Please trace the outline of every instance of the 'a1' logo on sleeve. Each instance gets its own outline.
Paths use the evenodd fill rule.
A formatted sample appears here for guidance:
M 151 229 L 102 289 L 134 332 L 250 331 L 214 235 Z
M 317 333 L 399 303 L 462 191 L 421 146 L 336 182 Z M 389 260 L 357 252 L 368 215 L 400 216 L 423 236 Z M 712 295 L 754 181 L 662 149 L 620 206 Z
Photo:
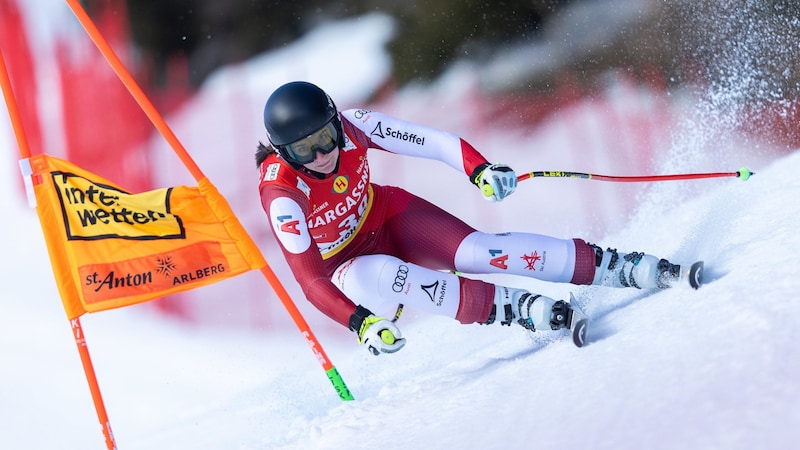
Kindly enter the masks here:
M 310 236 L 305 218 L 299 205 L 294 201 L 285 197 L 280 197 L 275 199 L 271 202 L 269 214 L 271 219 L 274 233 L 285 249 L 291 253 L 296 254 L 302 253 L 309 248 L 311 241 Z

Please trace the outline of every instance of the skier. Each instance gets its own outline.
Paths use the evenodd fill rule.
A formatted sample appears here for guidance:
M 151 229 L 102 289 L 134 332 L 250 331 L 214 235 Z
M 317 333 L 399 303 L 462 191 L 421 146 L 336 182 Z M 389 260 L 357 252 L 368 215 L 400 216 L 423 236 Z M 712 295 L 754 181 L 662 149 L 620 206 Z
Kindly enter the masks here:
M 569 328 L 575 331 L 582 313 L 570 303 L 520 289 L 457 276 L 454 272 L 481 274 L 507 273 L 549 281 L 647 289 L 665 289 L 683 276 L 680 266 L 641 252 L 624 253 L 590 244 L 580 239 L 564 239 L 522 232 L 491 234 L 478 231 L 437 206 L 398 187 L 371 184 L 367 148 L 441 161 L 466 175 L 487 201 L 498 202 L 515 192 L 517 177 L 507 165 L 489 163 L 474 147 L 456 135 L 401 120 L 372 110 L 354 109 L 339 112 L 331 98 L 318 86 L 305 82 L 290 82 L 277 88 L 265 102 L 264 121 L 270 145 L 259 143 L 255 158 L 260 171 L 259 189 L 262 205 L 286 259 L 308 300 L 327 316 L 356 333 L 358 342 L 374 354 L 397 352 L 406 342 L 395 322 L 403 306 L 449 317 L 464 323 L 519 325 L 531 331 Z

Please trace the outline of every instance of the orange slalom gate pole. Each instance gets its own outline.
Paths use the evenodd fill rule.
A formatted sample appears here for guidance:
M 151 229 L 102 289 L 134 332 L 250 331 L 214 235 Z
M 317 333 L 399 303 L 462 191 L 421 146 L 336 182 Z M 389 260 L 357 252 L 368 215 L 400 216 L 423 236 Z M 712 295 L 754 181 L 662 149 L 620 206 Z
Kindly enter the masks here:
M 105 39 L 77 0 L 65 0 L 79 21 L 122 82 L 154 125 L 164 137 L 195 179 L 199 181 L 206 177 L 177 138 L 173 132 Z M 351 393 L 336 369 L 326 355 L 321 345 L 280 281 L 267 263 L 261 271 L 305 338 L 324 370 L 342 400 L 353 400 Z
M 20 114 L 16 102 L 11 83 L 9 74 L 7 70 L 2 52 L 2 48 L 0 48 L 0 83 L 8 111 L 19 149 L 21 159 L 27 158 L 31 156 L 29 144 L 23 126 Z
M 99 387 L 99 385 L 83 332 L 80 319 L 76 317 L 70 321 L 74 337 L 90 390 L 99 421 L 105 438 L 106 445 L 109 450 L 116 450 L 117 446 L 111 429 L 110 422 L 102 397 Z
M 109 450 L 116 450 L 117 446 L 111 429 L 110 422 L 101 394 L 98 382 L 81 325 L 80 319 L 77 317 L 70 320 L 71 326 L 94 405 L 105 439 L 106 445 Z M 16 102 L 11 83 L 2 53 L 0 48 L 0 83 L 17 141 L 21 160 L 29 158 L 31 154 L 29 145 Z

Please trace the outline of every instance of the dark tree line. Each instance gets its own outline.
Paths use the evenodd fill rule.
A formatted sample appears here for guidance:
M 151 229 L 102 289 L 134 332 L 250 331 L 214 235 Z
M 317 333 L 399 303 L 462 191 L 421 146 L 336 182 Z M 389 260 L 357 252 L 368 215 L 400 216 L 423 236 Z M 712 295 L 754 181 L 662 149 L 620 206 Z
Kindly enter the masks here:
M 433 78 L 456 56 L 489 54 L 494 46 L 535 39 L 545 17 L 558 11 L 569 0 L 508 0 L 504 1 L 450 0 L 403 1 L 399 0 L 305 0 L 283 1 L 233 0 L 163 0 L 144 2 L 137 0 L 127 0 L 133 38 L 140 51 L 152 57 L 157 67 L 162 69 L 171 56 L 180 55 L 188 59 L 192 84 L 198 84 L 217 66 L 244 60 L 256 54 L 279 47 L 300 37 L 320 23 L 376 11 L 388 13 L 397 19 L 396 37 L 389 46 L 394 62 L 396 80 L 402 84 L 414 79 L 428 80 Z

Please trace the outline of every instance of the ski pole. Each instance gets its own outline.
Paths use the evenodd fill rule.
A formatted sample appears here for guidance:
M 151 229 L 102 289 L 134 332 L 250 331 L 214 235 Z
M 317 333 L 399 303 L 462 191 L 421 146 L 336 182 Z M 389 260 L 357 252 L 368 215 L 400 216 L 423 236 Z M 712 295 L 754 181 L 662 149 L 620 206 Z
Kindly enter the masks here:
M 747 181 L 755 172 L 750 171 L 748 168 L 744 167 L 738 171 L 733 172 L 698 173 L 657 175 L 633 176 L 612 176 L 587 173 L 562 171 L 537 171 L 525 173 L 517 177 L 518 181 L 521 181 L 532 178 L 578 178 L 592 180 L 615 182 L 651 182 L 711 178 L 734 177 Z

